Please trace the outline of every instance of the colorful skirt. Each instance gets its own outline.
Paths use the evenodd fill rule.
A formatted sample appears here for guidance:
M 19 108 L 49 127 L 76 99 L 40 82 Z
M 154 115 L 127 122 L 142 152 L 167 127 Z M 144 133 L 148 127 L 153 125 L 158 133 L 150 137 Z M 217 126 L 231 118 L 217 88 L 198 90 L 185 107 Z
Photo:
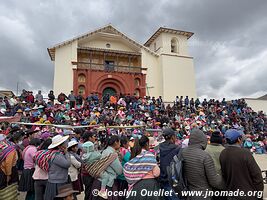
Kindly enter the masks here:
M 20 178 L 18 190 L 22 192 L 33 192 L 34 190 L 34 181 L 32 177 L 35 169 L 33 168 L 31 169 L 24 169 L 22 172 L 21 178 Z
M 7 177 L 1 169 L 0 170 L 0 200 L 17 200 L 18 198 L 17 186 L 18 178 L 18 172 L 16 167 L 13 167 L 12 169 L 12 173 L 11 178 L 8 184 L 7 181 Z

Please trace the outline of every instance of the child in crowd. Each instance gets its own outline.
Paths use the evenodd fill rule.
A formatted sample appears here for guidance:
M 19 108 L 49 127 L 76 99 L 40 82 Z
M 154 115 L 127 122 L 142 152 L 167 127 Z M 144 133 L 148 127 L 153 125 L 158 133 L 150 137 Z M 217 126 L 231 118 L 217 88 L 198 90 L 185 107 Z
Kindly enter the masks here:
M 99 151 L 95 151 L 94 145 L 92 142 L 88 141 L 89 142 L 85 142 L 82 146 L 83 152 L 82 158 L 83 162 L 90 165 L 101 159 L 101 154 Z M 109 182 L 110 180 L 111 182 L 109 175 L 106 173 L 108 172 L 103 171 L 100 175 L 101 181 L 102 179 L 101 186 L 101 190 L 100 190 L 98 195 L 103 198 L 106 199 L 107 199 L 107 196 L 106 187 Z M 97 178 L 99 178 L 98 176 Z

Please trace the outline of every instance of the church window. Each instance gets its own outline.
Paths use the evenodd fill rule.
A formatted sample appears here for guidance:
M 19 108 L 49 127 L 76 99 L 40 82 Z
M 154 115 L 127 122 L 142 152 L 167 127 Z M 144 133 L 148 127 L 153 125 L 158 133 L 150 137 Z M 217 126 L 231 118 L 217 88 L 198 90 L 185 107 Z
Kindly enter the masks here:
M 171 52 L 174 53 L 178 53 L 178 44 L 177 39 L 173 38 L 171 41 Z
M 80 74 L 78 77 L 78 82 L 85 82 L 86 78 L 84 74 Z

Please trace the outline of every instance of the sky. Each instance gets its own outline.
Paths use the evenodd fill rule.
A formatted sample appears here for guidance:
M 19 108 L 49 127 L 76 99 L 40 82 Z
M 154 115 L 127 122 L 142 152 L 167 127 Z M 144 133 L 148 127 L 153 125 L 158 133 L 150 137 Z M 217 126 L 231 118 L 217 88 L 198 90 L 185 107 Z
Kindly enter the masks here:
M 208 0 L 109 0 L 4 0 L 0 3 L 0 89 L 8 89 L 17 92 L 17 84 L 20 92 L 24 88 L 28 90 L 41 90 L 46 94 L 53 86 L 53 64 L 47 52 L 47 48 L 63 41 L 104 26 L 110 23 L 120 31 L 142 44 L 161 26 L 182 30 L 194 32 L 194 36 L 189 39 L 189 51 L 194 60 L 197 93 L 198 97 L 216 98 L 220 99 L 224 96 L 228 99 L 248 97 L 258 97 L 267 94 L 267 32 L 267 0 L 226 0 L 220 1 Z

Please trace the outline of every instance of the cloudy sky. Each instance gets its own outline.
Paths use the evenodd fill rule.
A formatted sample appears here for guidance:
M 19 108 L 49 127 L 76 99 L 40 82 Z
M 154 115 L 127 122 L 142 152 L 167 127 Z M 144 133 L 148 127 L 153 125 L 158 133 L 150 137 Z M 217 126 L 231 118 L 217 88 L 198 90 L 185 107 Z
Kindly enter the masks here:
M 195 34 L 190 40 L 190 53 L 194 58 L 198 96 L 218 98 L 226 97 L 230 98 L 243 97 L 258 97 L 267 93 L 267 13 L 267 0 L 225 0 L 221 1 L 207 0 L 119 0 L 38 0 L 2 0 L 0 6 L 0 89 L 12 89 L 16 94 L 17 82 L 19 82 L 19 90 L 23 89 L 34 90 L 40 89 L 46 91 L 52 89 L 53 71 L 53 66 L 46 49 L 57 43 L 105 25 L 112 23 L 115 27 L 140 43 L 144 43 L 158 27 L 162 26 L 194 32 Z

